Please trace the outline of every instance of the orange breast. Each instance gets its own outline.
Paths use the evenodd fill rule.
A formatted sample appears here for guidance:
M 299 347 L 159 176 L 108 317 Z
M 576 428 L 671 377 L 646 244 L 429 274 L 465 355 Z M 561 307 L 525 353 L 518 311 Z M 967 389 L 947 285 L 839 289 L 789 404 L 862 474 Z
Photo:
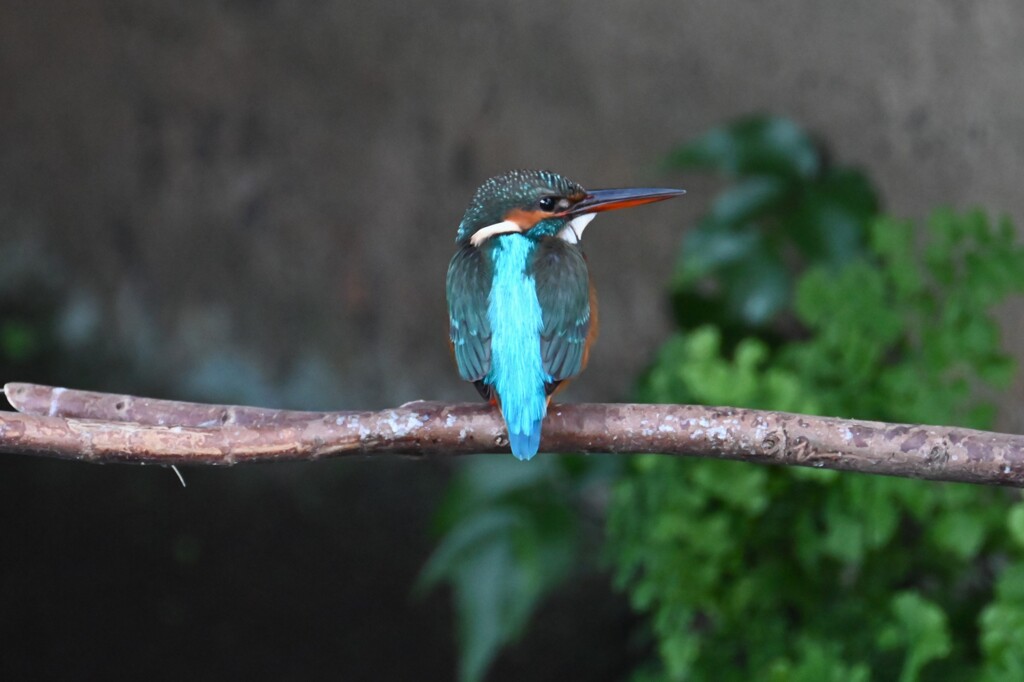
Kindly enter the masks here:
M 590 349 L 598 336 L 599 326 L 598 300 L 596 291 L 592 279 L 588 277 L 589 298 L 590 310 L 590 324 L 585 342 L 584 350 L 581 365 L 581 371 L 586 368 L 588 362 Z

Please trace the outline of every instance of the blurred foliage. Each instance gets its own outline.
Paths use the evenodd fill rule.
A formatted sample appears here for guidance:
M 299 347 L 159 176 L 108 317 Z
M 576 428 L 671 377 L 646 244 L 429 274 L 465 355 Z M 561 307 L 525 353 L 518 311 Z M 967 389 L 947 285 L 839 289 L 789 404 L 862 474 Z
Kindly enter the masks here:
M 29 296 L 20 291 L 14 292 L 0 291 L 0 376 L 7 380 L 43 377 L 35 380 L 46 381 L 45 377 L 55 375 L 53 370 L 56 342 L 52 329 L 52 314 L 46 301 L 42 301 L 37 297 Z M 0 399 L 1 409 L 6 409 L 6 401 Z
M 0 355 L 15 363 L 24 363 L 31 359 L 38 349 L 38 333 L 34 327 L 26 321 L 17 319 L 0 320 Z
M 677 321 L 684 329 L 711 322 L 722 329 L 730 343 L 752 330 L 764 336 L 789 306 L 796 273 L 802 265 L 815 262 L 838 268 L 864 256 L 865 225 L 877 213 L 878 199 L 866 177 L 855 169 L 830 167 L 810 137 L 789 119 L 752 117 L 712 131 L 669 155 L 669 166 L 682 170 L 715 170 L 732 182 L 712 202 L 709 212 L 685 235 L 680 263 L 671 289 Z
M 152 359 L 159 354 L 155 330 L 146 328 L 140 318 L 103 308 L 102 299 L 87 287 L 69 282 L 64 272 L 31 246 L 14 244 L 9 259 L 0 259 L 0 377 L 5 381 L 22 381 L 102 390 L 123 391 L 128 387 L 139 395 L 180 395 L 183 391 L 149 368 L 159 364 Z M 259 404 L 258 396 L 235 393 L 229 399 Z M 173 381 L 182 382 L 189 375 L 180 373 L 173 376 Z M 113 328 L 103 322 L 116 317 L 120 323 Z M 0 409 L 8 409 L 6 401 L 0 399 Z M 238 370 L 230 376 L 238 384 Z
M 682 460 L 651 455 L 639 458 L 616 486 L 609 514 L 610 555 L 636 609 L 649 613 L 660 660 L 657 679 L 900 679 L 973 679 L 997 666 L 1013 671 L 1012 644 L 985 644 L 1024 635 L 1013 619 L 1024 614 L 1010 596 L 993 598 L 991 575 L 1003 565 L 1024 567 L 1024 554 L 1006 526 L 1022 515 L 1011 513 L 1017 494 L 1000 489 L 810 470 L 762 468 L 731 462 Z M 915 248 L 911 224 L 880 217 L 869 227 L 868 257 L 839 270 L 817 264 L 798 282 L 793 309 L 807 336 L 772 349 L 754 337 L 740 342 L 731 356 L 724 353 L 719 329 L 709 325 L 669 340 L 641 390 L 645 401 L 720 404 L 905 422 L 991 427 L 995 408 L 980 397 L 984 389 L 1006 387 L 1013 365 L 1000 351 L 991 306 L 1012 291 L 1024 289 L 1024 250 L 1014 244 L 1013 230 L 1006 221 L 994 229 L 979 212 L 960 215 L 939 211 L 929 223 L 927 247 Z
M 577 540 L 585 489 L 611 489 L 605 556 L 636 610 L 648 615 L 653 660 L 635 674 L 636 680 L 724 680 L 1015 679 L 1024 675 L 1024 511 L 1015 492 L 983 487 L 649 455 L 613 464 L 605 458 L 540 458 L 529 465 L 477 461 L 464 468 L 441 516 L 442 543 L 424 574 L 426 583 L 449 582 L 454 588 L 461 629 L 463 680 L 479 680 L 502 645 L 516 640 L 543 594 L 595 556 Z M 638 387 L 642 401 L 719 404 L 894 421 L 990 427 L 996 410 L 983 398 L 1008 385 L 1014 365 L 1001 351 L 991 307 L 1024 285 L 1024 256 L 1007 221 L 993 226 L 982 213 L 936 212 L 922 233 L 907 222 L 878 215 L 876 194 L 861 172 L 828 166 L 819 147 L 793 122 L 775 118 L 749 118 L 711 132 L 672 154 L 673 167 L 718 171 L 730 181 L 695 229 L 687 233 L 671 292 L 680 332 L 669 339 Z
M 446 537 L 421 573 L 420 590 L 448 581 L 452 586 L 459 619 L 460 679 L 479 680 L 501 647 L 519 638 L 540 599 L 570 575 L 586 537 L 586 493 L 607 482 L 621 464 L 612 458 L 584 458 L 575 455 L 559 458 L 539 458 L 527 466 L 511 458 L 484 459 L 462 468 L 438 514 L 437 525 Z

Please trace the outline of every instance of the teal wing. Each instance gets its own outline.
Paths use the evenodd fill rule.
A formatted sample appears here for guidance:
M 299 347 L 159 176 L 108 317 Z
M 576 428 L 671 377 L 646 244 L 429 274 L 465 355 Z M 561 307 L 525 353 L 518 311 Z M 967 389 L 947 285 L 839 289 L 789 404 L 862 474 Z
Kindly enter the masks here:
M 586 262 L 579 248 L 556 237 L 545 239 L 538 247 L 531 265 L 542 313 L 541 351 L 544 370 L 551 376 L 551 382 L 555 383 L 576 376 L 582 368 L 591 321 L 589 278 Z
M 468 245 L 461 248 L 454 256 L 449 266 L 446 285 L 450 330 L 450 339 L 460 375 L 466 381 L 481 381 L 491 370 L 491 331 L 488 319 L 488 301 L 493 275 L 490 263 L 480 249 Z

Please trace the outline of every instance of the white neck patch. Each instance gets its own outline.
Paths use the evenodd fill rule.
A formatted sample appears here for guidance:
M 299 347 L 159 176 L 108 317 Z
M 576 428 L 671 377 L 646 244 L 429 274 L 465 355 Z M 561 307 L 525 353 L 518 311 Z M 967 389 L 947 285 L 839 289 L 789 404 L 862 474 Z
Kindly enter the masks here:
M 576 217 L 567 223 L 558 234 L 558 237 L 571 244 L 577 244 L 581 241 L 583 233 L 588 224 L 593 220 L 596 215 L 595 213 L 587 213 Z
M 495 235 L 522 231 L 522 229 L 518 224 L 507 220 L 484 227 L 476 231 L 470 238 L 470 243 L 474 246 L 479 248 L 488 238 Z

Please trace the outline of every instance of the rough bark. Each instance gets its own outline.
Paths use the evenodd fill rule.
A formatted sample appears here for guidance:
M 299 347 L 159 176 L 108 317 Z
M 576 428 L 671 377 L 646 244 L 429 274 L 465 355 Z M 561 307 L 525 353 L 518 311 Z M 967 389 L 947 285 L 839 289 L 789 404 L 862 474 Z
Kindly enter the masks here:
M 398 454 L 420 456 L 507 452 L 507 435 L 498 413 L 488 405 L 414 402 L 390 410 L 318 413 L 178 402 L 23 384 L 7 384 L 4 393 L 19 413 L 0 413 L 0 452 L 106 463 L 231 465 L 246 462 L 312 460 L 330 456 Z M 928 479 L 1024 487 L 1024 437 L 952 427 L 895 424 L 723 407 L 635 404 L 552 405 L 545 423 L 541 451 L 592 453 L 655 453 L 739 460 L 767 464 L 794 465 Z

